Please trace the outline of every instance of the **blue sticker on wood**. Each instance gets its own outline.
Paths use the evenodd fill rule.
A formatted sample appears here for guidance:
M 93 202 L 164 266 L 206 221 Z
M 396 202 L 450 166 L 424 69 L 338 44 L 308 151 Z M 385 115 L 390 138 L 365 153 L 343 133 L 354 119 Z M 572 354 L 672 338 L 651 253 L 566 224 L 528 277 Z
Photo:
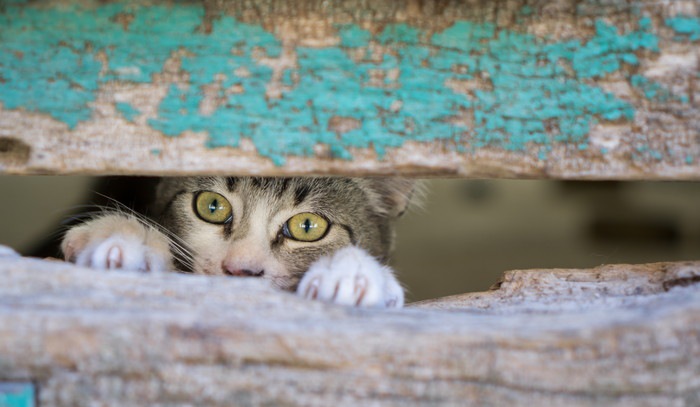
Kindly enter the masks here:
M 634 28 L 625 30 L 596 20 L 594 36 L 585 39 L 556 42 L 482 22 L 459 21 L 439 32 L 430 32 L 404 24 L 388 24 L 376 35 L 354 24 L 336 26 L 340 44 L 318 48 L 296 46 L 297 66 L 282 71 L 281 82 L 285 86 L 279 98 L 266 98 L 266 91 L 273 78 L 273 70 L 259 59 L 280 57 L 281 40 L 258 25 L 245 24 L 227 15 L 213 20 L 209 31 L 203 31 L 204 9 L 198 5 L 146 6 L 117 2 L 88 7 L 60 6 L 8 5 L 0 18 L 0 100 L 6 108 L 46 113 L 72 128 L 92 117 L 92 104 L 101 86 L 109 80 L 149 84 L 174 52 L 182 50 L 181 67 L 191 80 L 188 86 L 172 85 L 148 125 L 168 136 L 177 137 L 187 130 L 208 133 L 208 147 L 237 147 L 242 137 L 250 138 L 260 154 L 283 166 L 287 156 L 312 156 L 316 145 L 326 145 L 332 156 L 352 160 L 351 147 L 372 148 L 381 158 L 390 147 L 399 147 L 408 141 L 427 142 L 443 140 L 458 151 L 470 151 L 487 146 L 518 152 L 535 145 L 548 152 L 554 143 L 566 143 L 585 150 L 591 126 L 604 121 L 632 121 L 635 107 L 589 81 L 614 73 L 625 74 L 624 65 L 639 65 L 639 51 L 658 52 L 658 37 L 649 18 L 640 18 Z M 627 79 L 652 101 L 671 94 L 639 75 Z M 203 89 L 218 83 L 218 104 L 213 111 L 202 113 Z M 693 38 L 695 22 L 669 19 L 666 24 Z M 115 103 L 115 109 L 131 122 L 141 113 L 129 103 Z M 391 48 L 378 59 L 368 57 L 372 42 Z M 340 119 L 359 124 L 340 131 L 330 124 Z M 240 68 L 247 70 L 245 76 L 234 73 Z M 235 86 L 241 92 L 225 92 Z
M 0 381 L 0 407 L 35 407 L 35 391 L 33 383 L 8 382 L 4 383 Z

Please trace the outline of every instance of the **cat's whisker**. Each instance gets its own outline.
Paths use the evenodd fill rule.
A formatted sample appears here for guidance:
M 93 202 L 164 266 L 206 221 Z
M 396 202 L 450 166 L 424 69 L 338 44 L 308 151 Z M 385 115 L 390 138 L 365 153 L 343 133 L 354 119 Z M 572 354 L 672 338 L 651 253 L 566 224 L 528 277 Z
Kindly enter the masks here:
M 144 215 L 137 212 L 120 202 L 110 197 L 103 194 L 97 193 L 99 195 L 113 203 L 116 207 L 110 207 L 102 205 L 94 205 L 94 206 L 102 209 L 107 212 L 116 211 L 121 214 L 133 216 L 139 221 L 146 226 L 155 228 L 156 229 L 167 236 L 171 242 L 173 244 L 179 249 L 190 257 L 194 257 L 190 250 L 186 247 L 186 243 L 178 236 L 166 228 Z
M 299 280 L 296 278 L 292 278 L 285 276 L 274 276 L 269 279 L 274 286 L 284 290 L 289 290 L 293 289 L 297 285 Z
M 176 243 L 170 240 L 170 249 L 178 263 L 185 267 L 189 273 L 194 270 L 196 257 L 189 251 L 187 251 Z

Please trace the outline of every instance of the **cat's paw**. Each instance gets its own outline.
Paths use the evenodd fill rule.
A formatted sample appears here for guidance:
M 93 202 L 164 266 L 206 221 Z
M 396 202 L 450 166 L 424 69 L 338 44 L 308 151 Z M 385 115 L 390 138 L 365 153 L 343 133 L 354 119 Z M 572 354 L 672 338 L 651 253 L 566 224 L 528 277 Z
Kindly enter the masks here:
M 0 245 L 0 257 L 19 257 L 20 255 L 13 249 L 8 246 L 2 245 Z
M 148 227 L 133 217 L 119 214 L 111 214 L 94 219 L 76 227 L 71 228 L 66 234 L 62 242 L 61 247 L 65 259 L 78 265 L 98 269 L 117 269 L 147 271 L 159 271 L 172 269 L 172 257 L 170 252 L 168 239 L 159 231 L 152 227 Z
M 404 292 L 390 268 L 381 264 L 373 257 L 361 248 L 351 246 L 339 250 L 332 255 L 323 257 L 312 264 L 300 282 L 296 294 L 308 299 L 314 299 L 338 304 L 362 307 L 389 308 L 399 308 L 403 306 L 404 300 Z

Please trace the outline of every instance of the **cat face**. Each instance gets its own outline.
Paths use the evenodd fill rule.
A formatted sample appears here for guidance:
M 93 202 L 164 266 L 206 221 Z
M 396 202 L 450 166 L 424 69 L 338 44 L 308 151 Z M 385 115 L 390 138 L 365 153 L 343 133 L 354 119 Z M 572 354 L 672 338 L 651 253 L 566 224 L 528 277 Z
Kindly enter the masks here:
M 161 223 L 180 238 L 192 254 L 190 271 L 202 274 L 248 276 L 256 276 L 271 280 L 276 286 L 293 290 L 312 262 L 343 247 L 354 245 L 361 247 L 383 262 L 387 260 L 393 238 L 393 221 L 406 209 L 413 186 L 411 181 L 402 179 L 300 178 L 205 177 L 201 178 L 169 178 L 160 183 L 156 208 L 161 214 Z

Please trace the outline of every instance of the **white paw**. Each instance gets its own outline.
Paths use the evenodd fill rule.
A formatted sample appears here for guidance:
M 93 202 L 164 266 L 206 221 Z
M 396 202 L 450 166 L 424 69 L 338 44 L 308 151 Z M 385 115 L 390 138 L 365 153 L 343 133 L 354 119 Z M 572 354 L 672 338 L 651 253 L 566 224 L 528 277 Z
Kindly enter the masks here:
M 338 304 L 362 307 L 389 308 L 399 308 L 403 306 L 404 300 L 404 292 L 389 267 L 381 265 L 378 261 L 364 250 L 354 246 L 350 246 L 339 250 L 332 255 L 323 257 L 312 264 L 300 282 L 296 294 L 308 299 L 314 299 Z
M 8 246 L 2 245 L 0 245 L 0 257 L 19 257 L 20 255 L 13 249 Z
M 159 271 L 172 269 L 172 263 L 168 240 L 163 234 L 155 229 L 144 225 L 133 217 L 115 214 L 101 217 L 69 230 L 64 238 L 61 246 L 65 259 L 82 266 L 100 269 L 117 269 L 147 271 Z

